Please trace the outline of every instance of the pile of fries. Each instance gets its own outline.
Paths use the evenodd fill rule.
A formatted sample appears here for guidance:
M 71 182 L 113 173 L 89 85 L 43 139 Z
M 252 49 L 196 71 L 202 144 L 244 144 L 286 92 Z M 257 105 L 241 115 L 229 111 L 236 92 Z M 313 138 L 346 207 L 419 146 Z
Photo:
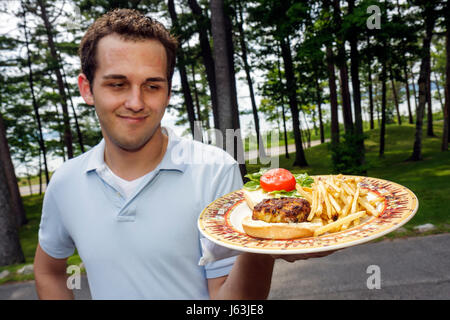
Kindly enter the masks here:
M 311 210 L 307 220 L 310 222 L 315 222 L 322 223 L 323 226 L 316 229 L 314 236 L 318 236 L 327 232 L 333 232 L 342 231 L 350 227 L 357 226 L 365 216 L 378 216 L 377 208 L 379 203 L 384 201 L 384 197 L 377 197 L 369 201 L 367 197 L 368 193 L 367 189 L 361 189 L 359 184 L 361 177 L 355 177 L 339 175 L 335 176 L 331 175 L 326 177 L 316 178 L 310 189 L 296 184 L 297 191 L 311 204 Z

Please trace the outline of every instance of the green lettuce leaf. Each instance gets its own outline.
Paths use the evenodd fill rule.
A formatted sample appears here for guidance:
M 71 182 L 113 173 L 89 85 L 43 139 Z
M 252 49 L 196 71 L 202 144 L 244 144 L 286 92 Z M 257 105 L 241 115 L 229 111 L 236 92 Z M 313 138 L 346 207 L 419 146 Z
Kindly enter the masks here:
M 294 174 L 296 181 L 300 186 L 305 187 L 312 187 L 310 186 L 314 183 L 314 179 L 307 174 L 308 173 L 304 173 L 302 174 Z
M 303 198 L 303 196 L 299 194 L 297 190 L 288 191 L 282 190 L 278 190 L 269 192 L 268 193 L 272 195 L 273 195 L 278 198 L 279 197 L 294 197 Z

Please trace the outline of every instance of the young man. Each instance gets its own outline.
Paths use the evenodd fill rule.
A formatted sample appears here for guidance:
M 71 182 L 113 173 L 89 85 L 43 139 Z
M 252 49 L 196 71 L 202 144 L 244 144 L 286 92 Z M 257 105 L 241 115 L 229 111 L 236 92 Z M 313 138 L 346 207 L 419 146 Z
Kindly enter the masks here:
M 161 127 L 160 123 L 170 99 L 172 75 L 174 71 L 176 42 L 162 25 L 132 10 L 119 9 L 108 13 L 93 23 L 82 40 L 80 47 L 82 71 L 78 79 L 80 92 L 87 104 L 94 106 L 101 126 L 103 140 L 88 152 L 64 163 L 54 174 L 45 195 L 34 269 L 38 295 L 42 299 L 72 299 L 73 295 L 66 285 L 66 261 L 76 248 L 86 268 L 93 299 L 265 299 L 269 292 L 274 260 L 272 256 L 247 253 L 210 263 L 203 267 L 198 265 L 201 255 L 200 236 L 196 226 L 198 215 L 213 200 L 243 186 L 237 162 L 221 149 L 178 137 L 169 129 Z M 193 162 L 189 150 L 202 153 L 208 161 L 201 163 Z

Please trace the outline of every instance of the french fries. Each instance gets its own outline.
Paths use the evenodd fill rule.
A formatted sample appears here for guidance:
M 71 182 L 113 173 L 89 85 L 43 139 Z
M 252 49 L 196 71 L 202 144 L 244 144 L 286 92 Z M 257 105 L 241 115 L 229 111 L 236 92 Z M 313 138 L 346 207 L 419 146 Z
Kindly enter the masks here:
M 362 188 L 359 184 L 362 178 L 358 177 L 344 176 L 340 174 L 335 176 L 333 175 L 317 178 L 310 188 L 302 188 L 298 183 L 296 186 L 297 191 L 311 204 L 311 210 L 307 218 L 307 221 L 321 222 L 323 226 L 319 228 L 315 231 L 314 236 L 318 236 L 327 232 L 331 233 L 348 229 L 350 227 L 356 226 L 368 216 L 377 216 L 380 212 L 377 211 L 378 204 L 384 201 L 383 197 L 378 196 L 370 198 L 368 190 Z
M 314 235 L 314 236 L 318 236 L 326 232 L 342 225 L 346 223 L 352 222 L 354 220 L 363 217 L 366 213 L 366 211 L 359 211 L 337 220 L 321 227 L 315 230 Z

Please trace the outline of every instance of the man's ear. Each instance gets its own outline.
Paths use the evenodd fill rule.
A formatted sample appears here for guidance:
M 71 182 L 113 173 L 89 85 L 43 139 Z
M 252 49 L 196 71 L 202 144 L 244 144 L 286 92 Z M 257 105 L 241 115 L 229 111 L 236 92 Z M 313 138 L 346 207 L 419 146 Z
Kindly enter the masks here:
M 81 73 L 78 77 L 78 85 L 80 93 L 84 100 L 88 105 L 94 105 L 94 98 L 91 90 L 90 83 L 85 74 Z

